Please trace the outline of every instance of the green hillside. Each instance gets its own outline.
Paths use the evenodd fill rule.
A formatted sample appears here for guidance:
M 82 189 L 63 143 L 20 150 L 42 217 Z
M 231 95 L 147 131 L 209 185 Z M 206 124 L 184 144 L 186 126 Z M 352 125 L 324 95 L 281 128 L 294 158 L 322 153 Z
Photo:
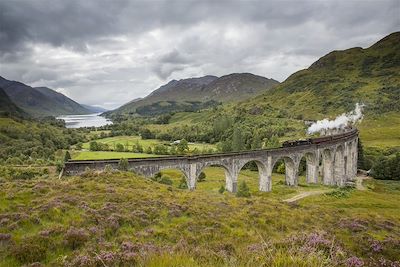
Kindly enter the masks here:
M 364 102 L 368 120 L 372 116 L 381 116 L 389 112 L 400 113 L 400 32 L 396 32 L 384 38 L 367 49 L 353 48 L 342 51 L 334 51 L 319 59 L 307 69 L 296 72 L 272 91 L 264 94 L 242 104 L 245 109 L 256 106 L 263 107 L 269 105 L 283 109 L 296 116 L 300 115 L 308 119 L 319 119 L 329 115 L 333 116 L 354 108 L 355 103 Z
M 87 114 L 91 112 L 79 104 L 60 93 L 48 88 L 44 87 L 33 88 L 23 83 L 16 81 L 10 81 L 0 76 L 0 87 L 2 87 L 11 100 L 13 102 L 20 108 L 29 114 L 36 117 L 75 114 Z

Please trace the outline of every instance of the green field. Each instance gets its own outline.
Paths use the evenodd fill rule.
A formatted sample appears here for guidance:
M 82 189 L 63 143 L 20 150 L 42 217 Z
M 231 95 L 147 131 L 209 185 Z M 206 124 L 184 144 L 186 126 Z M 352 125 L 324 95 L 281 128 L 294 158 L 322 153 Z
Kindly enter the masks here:
M 78 152 L 73 152 L 71 156 L 73 160 L 86 160 L 107 159 L 112 159 L 131 158 L 139 158 L 156 157 L 161 155 L 148 154 L 144 153 L 121 152 L 105 151 L 76 151 Z
M 358 127 L 360 131 L 360 137 L 365 147 L 371 147 L 383 148 L 396 147 L 400 147 L 400 114 L 392 113 L 388 113 L 383 116 L 379 116 L 372 118 L 368 118 L 362 121 Z
M 228 192 L 221 194 L 217 190 L 225 181 L 223 168 L 205 168 L 206 178 L 193 192 L 175 187 L 182 173 L 173 169 L 162 172 L 172 177 L 175 184 L 168 186 L 128 173 L 111 173 L 86 175 L 82 177 L 70 177 L 62 179 L 42 178 L 14 181 L 3 179 L 0 195 L 1 232 L 0 266 L 18 266 L 38 261 L 47 266 L 239 266 L 344 266 L 355 257 L 367 266 L 377 266 L 378 261 L 392 262 L 398 259 L 400 236 L 400 182 L 368 180 L 364 184 L 368 190 L 362 191 L 338 189 L 317 185 L 305 185 L 303 176 L 298 187 L 286 187 L 283 176 L 274 174 L 272 192 L 262 193 L 257 190 L 257 172 L 242 170 L 238 181 L 246 181 L 252 194 L 250 198 L 239 198 Z M 281 201 L 301 192 L 327 189 L 333 193 L 309 197 L 290 204 Z
M 132 145 L 135 145 L 137 141 L 145 150 L 148 147 L 153 147 L 158 144 L 168 144 L 169 146 L 169 142 L 167 142 L 155 139 L 143 139 L 139 136 L 118 136 L 114 137 L 110 137 L 101 139 L 94 140 L 97 142 L 108 144 L 111 149 L 114 149 L 118 143 L 123 144 L 125 148 L 127 145 L 129 149 L 132 149 Z M 210 144 L 195 143 L 193 144 L 189 143 L 189 148 L 191 151 L 195 149 L 199 150 L 199 151 L 211 149 L 215 149 L 215 146 Z M 83 148 L 85 149 L 89 149 L 89 142 L 83 144 Z

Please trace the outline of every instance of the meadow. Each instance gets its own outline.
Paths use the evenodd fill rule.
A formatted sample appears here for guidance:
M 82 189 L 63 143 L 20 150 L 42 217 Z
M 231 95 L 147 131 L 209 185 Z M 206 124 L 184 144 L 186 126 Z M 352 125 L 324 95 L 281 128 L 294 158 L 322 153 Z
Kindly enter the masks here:
M 240 198 L 231 193 L 217 191 L 225 181 L 223 168 L 210 167 L 205 170 L 206 180 L 198 183 L 196 190 L 177 189 L 182 174 L 175 169 L 162 172 L 173 180 L 173 185 L 164 185 L 131 173 L 119 172 L 98 174 L 90 172 L 80 177 L 68 177 L 58 179 L 50 175 L 24 180 L 1 178 L 0 207 L 0 266 L 17 266 L 39 262 L 46 266 L 305 266 L 400 266 L 398 261 L 400 238 L 400 182 L 368 180 L 363 183 L 367 190 L 341 189 L 319 185 L 306 185 L 302 176 L 298 187 L 286 187 L 283 175 L 274 174 L 272 192 L 262 193 L 257 190 L 257 171 L 242 170 L 238 182 L 245 181 L 249 185 L 251 194 L 250 198 Z M 308 197 L 292 203 L 282 201 L 304 191 L 327 190 L 325 194 Z
M 131 158 L 140 158 L 157 157 L 161 155 L 150 154 L 144 153 L 122 152 L 106 151 L 75 151 L 71 153 L 71 158 L 74 160 L 86 160 L 107 159 L 112 159 Z
M 132 145 L 134 145 L 138 142 L 143 148 L 145 151 L 148 147 L 152 147 L 152 148 L 158 144 L 165 144 L 169 145 L 169 142 L 162 141 L 157 139 L 143 139 L 139 136 L 114 136 L 116 137 L 111 137 L 99 139 L 95 141 L 101 143 L 108 144 L 110 148 L 115 149 L 115 147 L 118 143 L 124 145 L 124 147 L 128 147 L 128 149 L 132 149 Z M 214 145 L 203 143 L 189 143 L 189 150 L 193 150 L 196 149 L 200 151 L 204 150 L 215 149 Z M 82 147 L 84 149 L 89 149 L 90 145 L 90 142 L 85 142 Z

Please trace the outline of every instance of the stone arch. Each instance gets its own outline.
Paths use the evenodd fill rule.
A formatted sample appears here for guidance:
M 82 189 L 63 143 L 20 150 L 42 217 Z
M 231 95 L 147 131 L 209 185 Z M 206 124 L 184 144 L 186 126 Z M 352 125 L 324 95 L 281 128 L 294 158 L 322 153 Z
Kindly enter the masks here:
M 196 183 L 200 174 L 205 168 L 213 166 L 218 167 L 220 167 L 224 169 L 225 177 L 225 189 L 230 192 L 236 192 L 237 188 L 237 176 L 230 167 L 223 163 L 219 162 L 209 162 L 205 163 L 200 165 L 202 166 L 198 166 L 196 171 L 195 178 Z
M 271 191 L 272 187 L 272 183 L 271 174 L 272 171 L 271 168 L 268 168 L 267 163 L 262 161 L 259 159 L 251 159 L 244 161 L 239 165 L 238 170 L 238 174 L 243 168 L 246 164 L 250 162 L 254 162 L 257 166 L 258 173 L 259 179 L 259 190 L 264 192 Z
M 159 173 L 171 171 L 177 171 L 185 178 L 187 187 L 188 189 L 192 190 L 195 188 L 191 186 L 191 183 L 189 174 L 187 170 L 178 166 L 159 166 L 161 167 L 157 168 L 157 171 L 154 171 L 150 176 L 150 177 L 154 177 L 157 173 Z
M 290 156 L 282 156 L 278 158 L 277 158 L 273 161 L 272 168 L 273 169 L 275 165 L 279 160 L 283 160 L 285 165 L 285 181 L 287 185 L 292 186 L 297 186 L 298 184 L 298 175 L 299 161 L 301 160 Z
M 334 181 L 338 186 L 342 186 L 345 184 L 346 178 L 346 173 L 345 169 L 347 164 L 345 156 L 345 148 L 342 146 L 344 145 L 340 145 L 336 148 L 335 152 L 334 163 Z
M 323 184 L 328 185 L 334 185 L 334 178 L 333 174 L 334 166 L 334 153 L 332 150 L 332 149 L 327 148 L 322 150 L 322 156 L 323 176 Z

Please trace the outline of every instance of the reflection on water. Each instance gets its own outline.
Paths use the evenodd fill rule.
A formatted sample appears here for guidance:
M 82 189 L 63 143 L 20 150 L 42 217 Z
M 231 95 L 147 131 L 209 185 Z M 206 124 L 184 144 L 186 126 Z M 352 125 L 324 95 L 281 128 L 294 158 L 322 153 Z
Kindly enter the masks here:
M 65 121 L 66 125 L 67 128 L 71 128 L 90 127 L 98 127 L 110 124 L 112 124 L 112 122 L 104 117 L 100 116 L 99 117 L 100 113 L 95 113 L 97 114 L 77 115 L 64 115 L 57 117 L 57 119 L 61 119 Z

